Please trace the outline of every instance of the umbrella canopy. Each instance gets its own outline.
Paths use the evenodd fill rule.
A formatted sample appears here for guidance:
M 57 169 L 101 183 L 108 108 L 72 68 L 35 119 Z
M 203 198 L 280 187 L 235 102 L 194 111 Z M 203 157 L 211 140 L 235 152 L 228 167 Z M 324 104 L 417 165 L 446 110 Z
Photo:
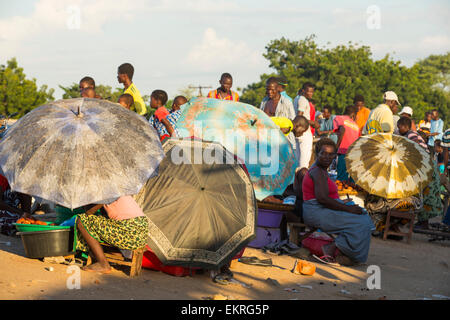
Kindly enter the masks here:
M 136 194 L 150 177 L 156 173 L 156 169 L 164 155 L 161 144 L 155 130 L 148 123 L 145 118 L 116 104 L 104 100 L 79 98 L 56 101 L 36 108 L 17 121 L 8 131 L 0 143 L 0 167 L 13 190 L 51 201 L 68 208 L 74 208 L 93 203 L 109 203 L 121 196 Z
M 238 253 L 255 236 L 256 220 L 256 201 L 250 179 L 240 164 L 225 164 L 234 162 L 221 161 L 225 158 L 231 161 L 235 157 L 220 144 L 195 140 L 185 140 L 172 138 L 165 141 L 163 146 L 166 156 L 160 165 L 158 176 L 150 179 L 135 198 L 150 221 L 149 239 L 148 244 L 163 264 L 197 267 L 220 267 Z M 217 161 L 198 164 L 195 158 L 199 155 L 206 157 L 211 154 Z
M 180 137 L 190 137 L 194 136 L 204 140 L 218 142 L 244 162 L 250 175 L 257 199 L 262 200 L 268 196 L 282 194 L 289 184 L 293 183 L 295 173 L 296 161 L 295 155 L 291 145 L 285 136 L 270 118 L 263 111 L 250 105 L 238 102 L 203 98 L 194 98 L 181 107 L 181 115 L 176 124 Z
M 370 135 L 361 137 L 350 147 L 346 156 L 346 165 L 349 173 L 356 183 L 369 193 L 388 199 L 392 199 L 403 198 L 420 193 L 432 179 L 433 168 L 430 156 L 422 146 L 404 137 L 387 133 L 375 133 Z

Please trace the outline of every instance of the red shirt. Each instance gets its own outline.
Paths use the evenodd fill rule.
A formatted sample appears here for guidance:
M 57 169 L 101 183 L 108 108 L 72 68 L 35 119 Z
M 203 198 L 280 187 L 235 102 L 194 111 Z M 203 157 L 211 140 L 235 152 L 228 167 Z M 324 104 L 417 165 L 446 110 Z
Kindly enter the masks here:
M 157 110 L 155 112 L 155 116 L 160 122 L 163 118 L 164 120 L 170 113 L 166 108 L 162 106 L 162 107 L 157 108 Z
M 313 104 L 310 102 L 309 101 L 310 107 L 310 121 L 315 121 L 315 114 L 316 112 L 314 104 Z M 311 126 L 310 127 L 311 131 L 313 136 L 314 136 L 315 130 L 316 129 Z
M 346 115 L 336 116 L 333 122 L 333 131 L 336 132 L 338 131 L 340 126 L 344 126 L 345 132 L 338 150 L 337 153 L 340 154 L 346 154 L 349 147 L 359 138 L 360 134 L 360 130 L 356 122 Z
M 303 197 L 303 201 L 312 200 L 312 199 L 316 199 L 315 194 L 315 188 L 314 183 L 308 171 L 306 175 L 304 176 L 302 184 Z M 333 199 L 339 199 L 338 190 L 336 185 L 328 176 L 327 181 L 329 192 L 328 196 Z

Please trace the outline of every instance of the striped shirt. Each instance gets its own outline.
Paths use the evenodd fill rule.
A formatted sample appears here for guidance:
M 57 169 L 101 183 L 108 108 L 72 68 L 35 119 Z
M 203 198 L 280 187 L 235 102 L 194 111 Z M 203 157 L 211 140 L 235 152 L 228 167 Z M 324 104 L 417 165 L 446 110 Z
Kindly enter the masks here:
M 165 135 L 169 135 L 169 133 L 166 128 L 164 124 L 153 115 L 149 118 L 149 122 L 157 131 L 160 137 L 164 136 Z M 177 121 L 181 114 L 181 110 L 178 110 L 171 113 L 165 117 L 171 125 L 173 127 L 175 134 L 173 135 L 178 136 L 179 136 L 179 132 L 177 130 L 175 125 Z
M 219 94 L 218 89 L 215 90 L 211 91 L 210 91 L 207 96 L 207 98 L 211 98 L 223 100 L 236 101 L 238 102 L 239 100 L 239 95 L 235 92 L 231 90 L 230 89 L 231 94 L 224 98 Z
M 429 151 L 427 145 L 424 140 L 417 132 L 410 130 L 404 135 L 404 136 L 410 140 L 411 140 L 417 143 L 422 147 L 429 153 Z
M 450 148 L 450 129 L 447 129 L 443 135 L 442 139 L 441 146 L 444 147 Z

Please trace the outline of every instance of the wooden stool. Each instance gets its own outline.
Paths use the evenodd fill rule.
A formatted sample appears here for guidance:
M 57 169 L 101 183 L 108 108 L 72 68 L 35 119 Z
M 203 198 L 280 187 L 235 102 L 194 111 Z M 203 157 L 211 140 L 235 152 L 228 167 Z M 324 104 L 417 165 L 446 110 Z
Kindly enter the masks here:
M 386 222 L 384 230 L 383 240 L 386 240 L 388 235 L 407 236 L 408 238 L 407 242 L 411 244 L 411 240 L 412 234 L 415 218 L 415 211 L 407 211 L 389 210 L 387 215 Z M 390 231 L 389 229 L 390 227 L 391 217 L 399 218 L 408 220 L 409 222 L 409 232 L 406 233 L 402 232 L 398 232 Z
M 100 243 L 104 250 L 105 256 L 108 262 L 116 264 L 121 265 L 129 266 L 130 268 L 129 276 L 132 277 L 139 275 L 141 271 L 142 267 L 143 254 L 146 248 L 140 248 L 132 251 L 132 256 L 131 261 L 123 256 L 119 249 L 108 244 L 104 243 Z
M 318 229 L 316 228 L 312 228 L 303 223 L 299 222 L 287 222 L 287 227 L 289 231 L 289 242 L 290 242 L 296 245 L 300 245 L 302 241 L 312 234 Z M 299 235 L 300 231 L 304 231 L 307 227 L 310 230 L 306 233 L 299 239 Z

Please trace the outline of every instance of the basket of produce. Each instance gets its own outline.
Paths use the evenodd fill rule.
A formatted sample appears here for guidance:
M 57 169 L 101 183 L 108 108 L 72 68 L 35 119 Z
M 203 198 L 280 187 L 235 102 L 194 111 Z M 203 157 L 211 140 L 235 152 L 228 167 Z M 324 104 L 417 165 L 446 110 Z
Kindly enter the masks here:
M 336 184 L 338 189 L 338 194 L 341 195 L 339 196 L 348 194 L 349 195 L 356 195 L 359 193 L 361 193 L 365 191 L 360 187 L 353 183 L 346 181 L 344 181 L 336 180 Z
M 42 231 L 53 230 L 70 229 L 70 226 L 61 226 L 54 224 L 56 223 L 41 221 L 37 220 L 33 218 L 20 218 L 14 224 L 18 232 L 29 232 Z

